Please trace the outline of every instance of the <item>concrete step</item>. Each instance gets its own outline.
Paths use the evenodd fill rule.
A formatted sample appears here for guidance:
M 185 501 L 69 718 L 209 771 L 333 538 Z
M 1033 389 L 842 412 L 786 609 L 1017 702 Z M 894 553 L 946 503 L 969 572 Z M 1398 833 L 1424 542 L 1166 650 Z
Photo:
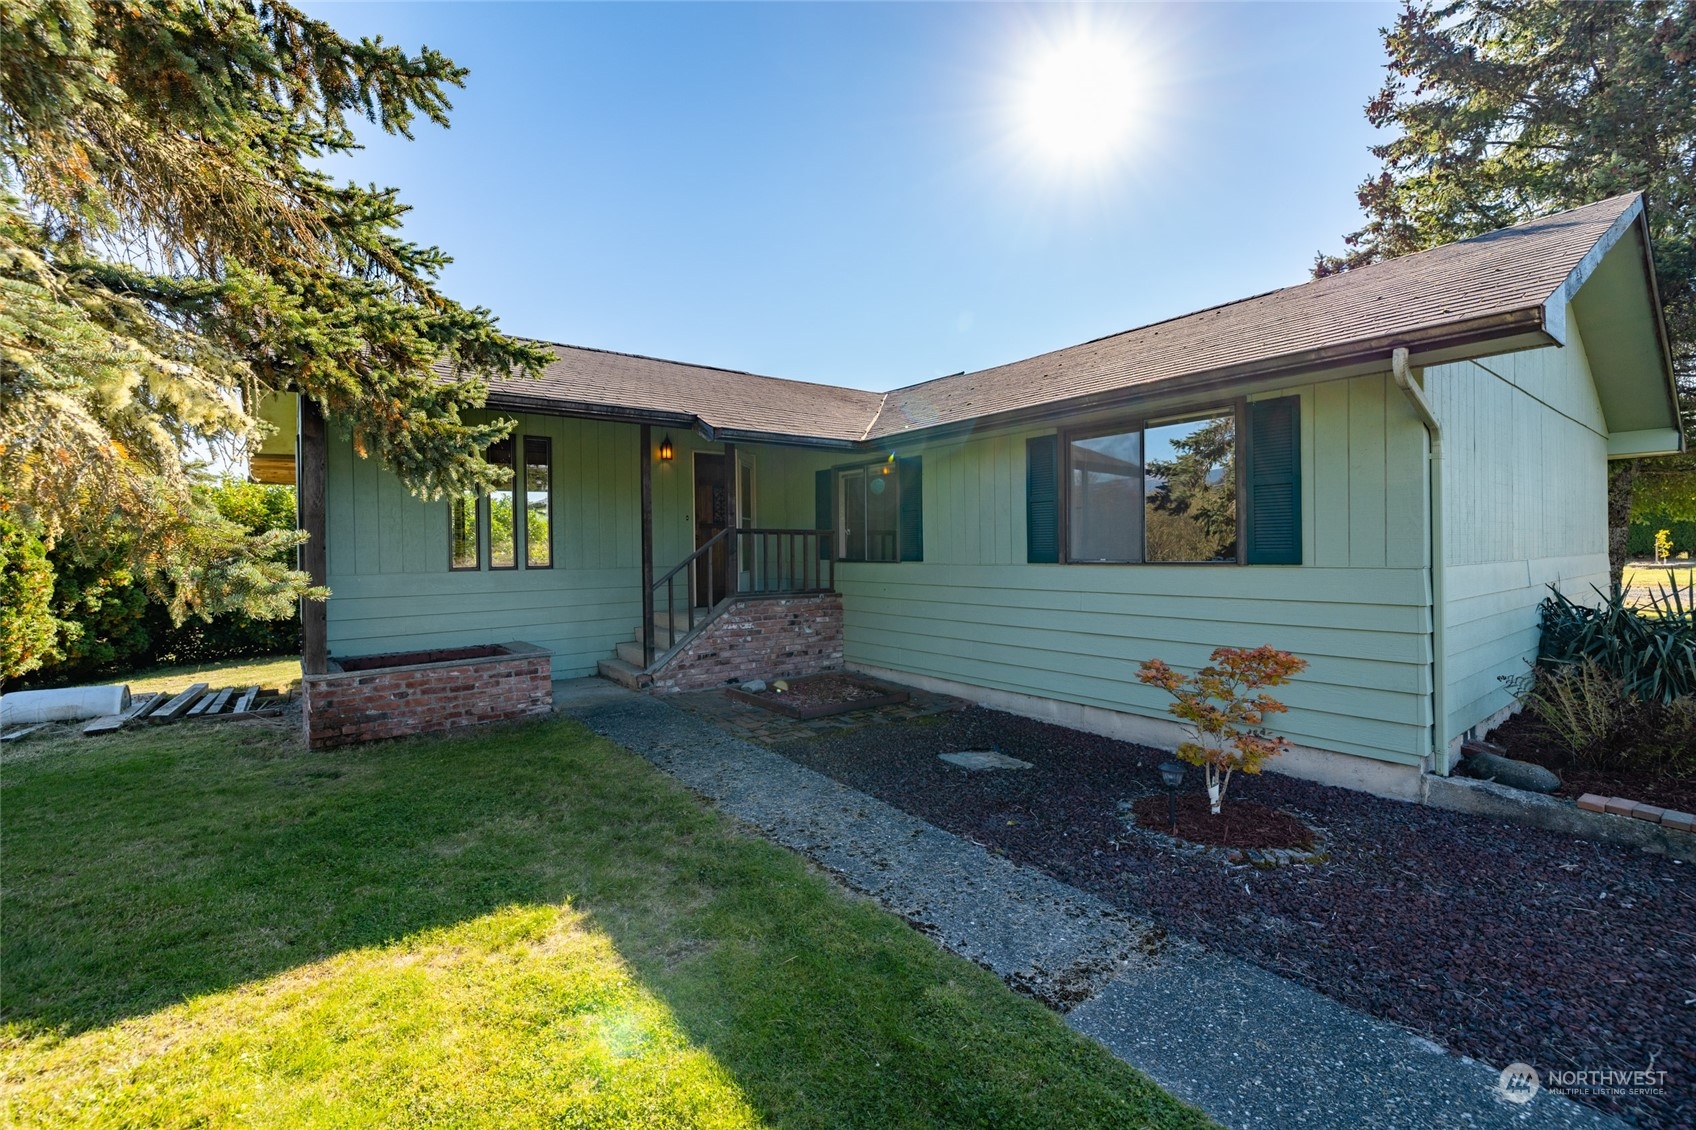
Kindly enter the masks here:
M 630 690 L 639 691 L 651 685 L 651 678 L 643 674 L 639 667 L 619 658 L 601 659 L 597 665 L 598 675 Z
M 675 639 L 680 638 L 686 633 L 686 629 L 680 626 L 674 630 L 661 625 L 656 628 L 655 636 L 656 646 L 662 650 L 669 648 Z M 638 644 L 643 640 L 643 629 L 639 626 L 633 631 L 633 638 Z

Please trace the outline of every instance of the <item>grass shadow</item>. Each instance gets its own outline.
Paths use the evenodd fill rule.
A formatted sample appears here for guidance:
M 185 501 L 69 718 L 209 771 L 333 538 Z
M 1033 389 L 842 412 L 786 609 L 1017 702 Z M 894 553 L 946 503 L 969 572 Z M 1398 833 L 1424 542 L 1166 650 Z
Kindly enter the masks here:
M 517 916 L 570 917 L 608 939 L 643 990 L 663 1002 L 680 1029 L 729 1073 L 761 1120 L 778 1125 L 1206 1125 L 1205 1120 L 982 970 L 948 954 L 868 903 L 845 896 L 795 856 L 742 833 L 642 760 L 559 720 L 314 754 L 274 727 L 238 725 L 149 729 L 95 742 L 75 737 L 0 766 L 7 924 L 1 943 L 8 1077 L 29 1076 L 31 1048 L 87 1038 L 104 1047 L 134 1024 L 174 1025 L 163 1041 L 210 1041 L 221 1050 L 207 1062 L 268 1062 L 277 1055 L 262 1032 L 242 1029 L 239 994 L 208 1022 L 192 1002 L 376 946 L 400 952 L 447 944 L 446 956 L 480 944 L 471 933 L 443 940 L 442 928 Z M 526 998 L 525 1017 L 550 1016 L 564 957 L 522 940 L 487 992 Z M 518 1070 L 558 1034 L 540 1020 L 535 1031 L 505 1032 Z M 355 1046 L 402 1022 L 380 1011 L 340 1018 Z M 360 1059 L 343 1052 L 299 1071 L 360 1074 Z M 72 1087 L 99 1057 L 61 1065 Z M 562 1094 L 584 1085 L 576 1076 L 534 1084 Z M 408 1010 L 430 1010 L 434 999 L 413 985 Z

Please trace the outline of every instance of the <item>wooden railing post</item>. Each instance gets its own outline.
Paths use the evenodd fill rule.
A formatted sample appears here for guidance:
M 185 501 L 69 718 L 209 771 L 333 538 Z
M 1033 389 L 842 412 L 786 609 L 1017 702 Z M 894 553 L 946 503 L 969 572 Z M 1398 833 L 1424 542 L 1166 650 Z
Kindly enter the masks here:
M 321 587 L 327 583 L 326 527 L 326 481 L 327 431 L 325 418 L 318 404 L 302 394 L 299 398 L 297 469 L 297 526 L 309 534 L 309 539 L 298 549 L 298 568 L 308 574 L 312 585 Z M 324 601 L 303 599 L 300 603 L 302 672 L 307 675 L 322 674 L 327 671 L 327 610 Z
M 738 563 L 739 520 L 738 503 L 740 480 L 735 444 L 726 442 L 723 446 L 724 452 L 723 456 L 727 485 L 727 526 L 730 531 L 726 548 L 726 571 L 727 595 L 737 593 L 740 589 Z
M 639 429 L 641 454 L 640 473 L 640 503 L 642 610 L 642 650 L 644 671 L 653 665 L 655 642 L 653 542 L 653 503 L 651 425 L 643 422 Z M 671 625 L 668 615 L 668 630 Z

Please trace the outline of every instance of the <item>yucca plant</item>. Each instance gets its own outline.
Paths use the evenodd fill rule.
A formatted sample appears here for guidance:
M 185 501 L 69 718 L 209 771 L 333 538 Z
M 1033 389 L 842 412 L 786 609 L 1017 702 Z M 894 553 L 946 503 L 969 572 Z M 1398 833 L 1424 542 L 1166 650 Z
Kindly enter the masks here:
M 1641 606 L 1630 606 L 1618 584 L 1607 595 L 1595 589 L 1602 602 L 1598 607 L 1578 604 L 1554 587 L 1540 606 L 1542 632 L 1538 664 L 1549 668 L 1589 662 L 1620 681 L 1626 696 L 1662 703 L 1696 694 L 1696 583 L 1687 586 L 1665 585 Z

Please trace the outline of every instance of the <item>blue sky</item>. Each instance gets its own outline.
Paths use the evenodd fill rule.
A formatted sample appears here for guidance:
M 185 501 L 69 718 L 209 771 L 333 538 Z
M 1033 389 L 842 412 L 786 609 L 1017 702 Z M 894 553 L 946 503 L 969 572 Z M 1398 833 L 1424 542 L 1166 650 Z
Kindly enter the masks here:
M 329 166 L 335 174 L 397 187 L 412 207 L 405 234 L 453 255 L 444 286 L 460 302 L 490 307 L 514 334 L 878 390 L 1001 363 L 1303 280 L 1316 250 L 1335 250 L 1360 220 L 1353 190 L 1375 168 L 1362 107 L 1383 78 L 1379 27 L 1393 20 L 1392 4 L 1204 4 L 1099 8 L 955 4 L 309 4 L 343 33 L 442 50 L 471 71 L 447 132 L 424 124 L 411 143 L 364 128 L 365 152 Z M 1041 97 L 1076 56 L 1052 54 L 1077 43 L 1109 49 L 1117 78 L 1101 99 L 1125 110 L 1060 153 L 1048 145 L 1056 123 Z

